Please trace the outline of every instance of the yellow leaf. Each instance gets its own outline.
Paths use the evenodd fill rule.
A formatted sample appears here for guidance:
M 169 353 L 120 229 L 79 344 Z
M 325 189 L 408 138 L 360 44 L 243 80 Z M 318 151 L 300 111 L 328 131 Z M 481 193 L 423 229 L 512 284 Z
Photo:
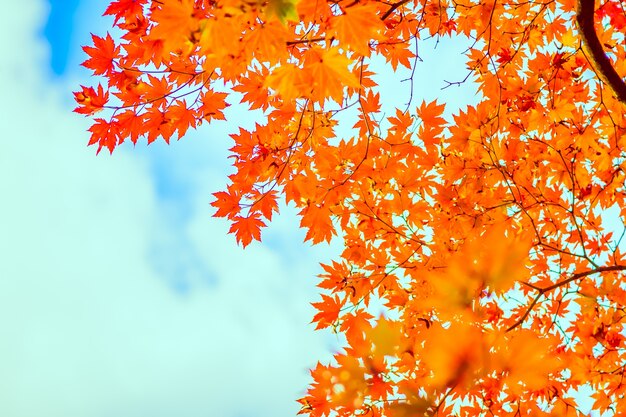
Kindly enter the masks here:
M 389 320 L 385 318 L 380 318 L 376 326 L 367 332 L 368 339 L 374 344 L 373 353 L 377 356 L 393 355 L 401 346 L 404 338 L 401 328 L 400 322 Z
M 283 25 L 288 21 L 298 21 L 299 19 L 296 7 L 298 3 L 298 0 L 269 0 L 266 9 L 266 14 L 268 18 L 277 18 Z
M 578 37 L 574 35 L 573 31 L 572 29 L 568 29 L 562 36 L 560 40 L 560 42 L 564 45 L 562 46 L 575 48 L 577 47 L 579 42 L 580 42 Z

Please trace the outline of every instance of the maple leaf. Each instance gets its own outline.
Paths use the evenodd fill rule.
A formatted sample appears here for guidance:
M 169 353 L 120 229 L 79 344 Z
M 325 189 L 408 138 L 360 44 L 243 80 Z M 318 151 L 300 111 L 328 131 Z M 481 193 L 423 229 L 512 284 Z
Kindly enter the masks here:
M 116 117 L 120 127 L 120 133 L 122 137 L 129 137 L 134 144 L 136 144 L 139 137 L 143 131 L 144 115 L 137 115 L 134 111 L 130 110 L 125 111 L 117 114 Z
M 284 46 L 287 41 L 289 33 L 285 27 L 276 21 L 269 21 L 255 30 L 248 33 L 243 36 L 242 41 L 246 43 L 246 49 L 251 52 L 256 56 L 262 57 L 262 59 L 272 66 L 276 64 L 280 61 L 288 58 L 288 54 Z
M 156 39 L 160 39 L 164 41 L 164 46 L 167 51 L 173 51 L 192 38 L 192 34 L 199 29 L 199 24 L 198 20 L 194 18 L 195 6 L 195 0 L 172 0 L 157 4 L 152 11 L 152 20 L 159 23 L 151 29 L 150 35 Z
M 336 233 L 332 224 L 332 222 L 329 216 L 329 212 L 323 206 L 319 207 L 314 205 L 310 205 L 302 210 L 299 214 L 302 216 L 301 227 L 305 227 L 308 229 L 304 240 L 311 240 L 314 244 L 324 241 L 330 242 L 332 236 Z
M 73 93 L 75 100 L 79 105 L 74 111 L 81 114 L 91 115 L 103 109 L 109 98 L 109 92 L 105 92 L 101 84 L 99 84 L 97 91 L 92 87 L 81 86 L 83 91 Z
M 92 134 L 90 139 L 88 145 L 98 144 L 97 154 L 99 153 L 104 146 L 109 149 L 111 154 L 121 140 L 119 124 L 115 121 L 107 121 L 101 118 L 96 118 L 94 124 L 88 129 Z
M 167 79 L 163 77 L 158 77 L 148 73 L 147 77 L 150 82 L 144 84 L 143 92 L 142 96 L 149 102 L 159 105 L 164 103 L 172 89 L 172 88 Z
M 285 101 L 291 101 L 301 96 L 306 92 L 308 84 L 301 69 L 295 65 L 290 63 L 286 63 L 275 68 L 267 78 L 264 84 L 264 87 L 268 87 L 278 92 Z
M 344 55 L 339 52 L 338 48 L 333 47 L 323 51 L 318 51 L 314 49 L 309 50 L 305 59 L 311 78 L 313 86 L 314 96 L 317 100 L 322 101 L 329 97 L 341 105 L 343 100 L 345 87 L 359 88 L 360 84 L 356 77 L 349 70 L 350 60 Z
M 263 67 L 258 72 L 254 71 L 249 72 L 244 83 L 237 84 L 231 88 L 235 91 L 243 94 L 241 101 L 249 104 L 251 110 L 258 109 L 267 110 L 270 104 L 268 98 L 268 91 L 265 85 L 268 75 L 267 69 Z
M 166 123 L 165 115 L 162 110 L 157 107 L 152 107 L 143 113 L 144 123 L 143 127 L 147 133 L 147 140 L 149 144 L 155 141 L 159 136 L 163 134 L 163 127 Z M 166 141 L 170 138 L 164 138 Z M 167 131 L 166 134 L 167 137 Z
M 265 226 L 264 222 L 258 218 L 258 214 L 254 214 L 246 217 L 238 216 L 233 217 L 233 222 L 229 230 L 229 233 L 234 233 L 237 241 L 239 243 L 244 247 L 248 246 L 252 240 L 261 240 L 261 228 Z
M 332 21 L 333 33 L 335 37 L 349 48 L 364 56 L 370 56 L 370 42 L 382 39 L 380 33 L 383 27 L 383 22 L 377 17 L 377 6 L 374 4 L 357 4 L 346 8 L 345 13 L 334 17 Z
M 393 70 L 397 71 L 399 64 L 406 68 L 412 68 L 412 63 L 416 57 L 414 52 L 408 48 L 405 44 L 390 43 L 392 44 L 384 43 L 380 43 L 376 45 L 376 51 L 380 53 L 385 57 L 386 61 L 390 63 Z
M 114 25 L 117 24 L 120 19 L 131 19 L 135 17 L 139 16 L 143 14 L 143 8 L 147 1 L 148 0 L 115 0 L 117 1 L 112 1 L 106 9 L 103 15 L 111 15 L 115 16 Z
M 312 304 L 318 311 L 313 318 L 312 323 L 316 323 L 316 329 L 322 329 L 333 325 L 337 321 L 342 304 L 336 295 L 333 297 L 322 294 L 321 293 L 322 301 Z
M 263 193 L 257 197 L 252 205 L 252 209 L 261 213 L 261 215 L 269 221 L 271 221 L 273 214 L 278 212 L 277 192 L 274 190 L 267 192 Z
M 239 212 L 240 208 L 239 201 L 239 197 L 235 193 L 221 191 L 212 194 L 217 199 L 210 204 L 218 209 L 214 215 L 214 216 L 219 217 L 226 217 L 230 219 L 234 218 Z
M 115 45 L 115 42 L 108 32 L 105 38 L 98 37 L 97 35 L 92 34 L 93 47 L 85 46 L 82 49 L 88 54 L 90 58 L 83 62 L 82 65 L 93 71 L 95 75 L 111 74 L 115 68 L 115 58 L 119 55 L 120 47 Z
M 202 103 L 198 110 L 199 115 L 205 120 L 210 121 L 213 119 L 220 120 L 226 120 L 223 110 L 230 105 L 225 101 L 227 94 L 225 93 L 217 92 L 210 90 L 206 90 L 198 100 Z
M 375 317 L 365 311 L 359 311 L 356 313 L 348 314 L 343 316 L 342 319 L 340 328 L 351 341 L 353 347 L 358 351 L 362 351 L 370 353 L 371 343 L 366 340 L 366 333 L 371 326 L 369 321 Z
M 418 117 L 426 124 L 430 126 L 437 126 L 445 123 L 445 119 L 442 116 L 445 106 L 445 104 L 438 104 L 436 100 L 427 104 L 425 100 L 416 110 Z

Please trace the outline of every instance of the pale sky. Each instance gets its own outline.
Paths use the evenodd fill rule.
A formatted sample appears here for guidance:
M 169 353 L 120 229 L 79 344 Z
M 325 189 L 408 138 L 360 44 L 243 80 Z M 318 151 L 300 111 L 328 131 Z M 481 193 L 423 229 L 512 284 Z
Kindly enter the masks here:
M 264 234 L 267 244 L 254 244 L 244 251 L 237 247 L 224 221 L 212 218 L 211 194 L 224 186 L 227 170 L 228 125 L 222 124 L 195 132 L 173 146 L 125 146 L 111 156 L 87 147 L 87 119 L 72 113 L 71 91 L 86 75 L 70 65 L 81 60 L 80 50 L 71 51 L 66 72 L 56 76 L 50 69 L 50 47 L 40 35 L 49 9 L 44 1 L 27 0 L 6 6 L 1 19 L 0 100 L 0 176 L 0 237 L 0 415 L 10 417 L 273 416 L 294 416 L 299 407 L 295 401 L 308 385 L 308 370 L 319 359 L 328 359 L 336 341 L 330 333 L 314 332 L 311 322 L 318 264 L 334 250 L 302 244 L 303 235 L 292 212 L 282 216 Z
M 311 302 L 318 301 L 316 289 L 318 265 L 340 251 L 340 245 L 312 247 L 302 242 L 304 236 L 293 210 L 285 210 L 264 233 L 263 240 L 242 251 L 236 244 L 224 220 L 212 218 L 211 193 L 223 189 L 228 171 L 228 133 L 237 130 L 234 124 L 218 123 L 190 134 L 178 143 L 118 147 L 112 156 L 88 146 L 88 120 L 72 112 L 71 92 L 79 84 L 91 84 L 87 73 L 76 66 L 85 58 L 78 46 L 88 41 L 90 31 L 103 34 L 111 22 L 98 17 L 106 5 L 104 0 L 58 1 L 58 5 L 77 6 L 74 16 L 65 8 L 44 31 L 51 6 L 45 0 L 25 0 L 5 4 L 0 20 L 0 147 L 0 335 L 0 417 L 159 417 L 163 416 L 276 417 L 294 416 L 299 408 L 295 400 L 302 395 L 309 381 L 308 370 L 319 360 L 328 361 L 338 341 L 330 332 L 313 332 Z M 438 88 L 458 63 L 449 61 L 463 47 L 439 50 L 416 77 L 417 98 L 441 95 Z M 388 82 L 387 94 L 405 103 L 406 84 Z M 249 114 L 233 105 L 226 117 L 252 123 Z M 464 101 L 460 90 L 446 90 L 449 100 Z

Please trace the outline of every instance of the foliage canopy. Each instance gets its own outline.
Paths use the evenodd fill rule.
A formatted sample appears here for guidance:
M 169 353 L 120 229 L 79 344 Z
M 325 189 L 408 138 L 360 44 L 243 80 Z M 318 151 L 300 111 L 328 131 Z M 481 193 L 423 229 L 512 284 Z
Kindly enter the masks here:
M 225 118 L 224 109 L 235 100 L 264 113 L 252 131 L 241 128 L 232 136 L 235 171 L 227 188 L 215 194 L 216 216 L 229 218 L 237 240 L 246 247 L 277 211 L 279 198 L 297 206 L 307 239 L 315 244 L 339 237 L 346 245 L 341 257 L 322 268 L 316 328 L 331 327 L 345 336 L 345 350 L 311 371 L 313 383 L 300 401 L 303 413 L 311 416 L 522 415 L 576 415 L 582 412 L 580 390 L 592 391 L 593 410 L 621 415 L 626 411 L 625 351 L 626 261 L 621 244 L 626 231 L 625 173 L 626 153 L 626 6 L 620 0 L 492 0 L 113 0 L 104 14 L 113 16 L 119 37 L 94 35 L 85 65 L 106 82 L 76 92 L 77 112 L 93 117 L 90 143 L 111 151 L 124 140 L 179 138 L 202 123 Z M 419 91 L 410 94 L 414 102 L 385 115 L 376 76 L 415 68 L 421 42 L 437 42 L 442 36 L 469 40 L 466 83 L 476 83 L 478 101 L 449 116 L 443 109 L 448 89 L 435 102 L 419 101 Z M 374 300 L 385 305 L 387 317 L 373 317 L 368 308 Z

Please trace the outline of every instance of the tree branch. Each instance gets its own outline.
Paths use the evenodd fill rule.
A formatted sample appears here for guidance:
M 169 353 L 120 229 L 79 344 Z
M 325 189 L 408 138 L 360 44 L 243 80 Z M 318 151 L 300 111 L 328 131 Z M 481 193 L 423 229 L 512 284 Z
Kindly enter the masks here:
M 528 316 L 535 305 L 544 294 L 552 290 L 570 283 L 574 281 L 596 273 L 620 271 L 626 270 L 626 265 L 614 265 L 610 266 L 605 266 L 577 273 L 568 278 L 543 288 L 539 288 L 529 284 L 527 284 L 539 292 L 538 293 L 519 320 L 518 320 L 505 331 L 509 332 L 522 324 Z
M 411 0 L 401 0 L 391 5 L 391 7 L 382 15 L 380 19 L 383 21 L 387 19 L 396 9 L 409 2 Z
M 608 86 L 622 103 L 626 104 L 626 84 L 612 65 L 599 40 L 594 25 L 594 20 L 595 0 L 578 0 L 577 5 L 576 18 L 582 40 L 583 47 L 588 56 L 586 57 L 599 78 Z

